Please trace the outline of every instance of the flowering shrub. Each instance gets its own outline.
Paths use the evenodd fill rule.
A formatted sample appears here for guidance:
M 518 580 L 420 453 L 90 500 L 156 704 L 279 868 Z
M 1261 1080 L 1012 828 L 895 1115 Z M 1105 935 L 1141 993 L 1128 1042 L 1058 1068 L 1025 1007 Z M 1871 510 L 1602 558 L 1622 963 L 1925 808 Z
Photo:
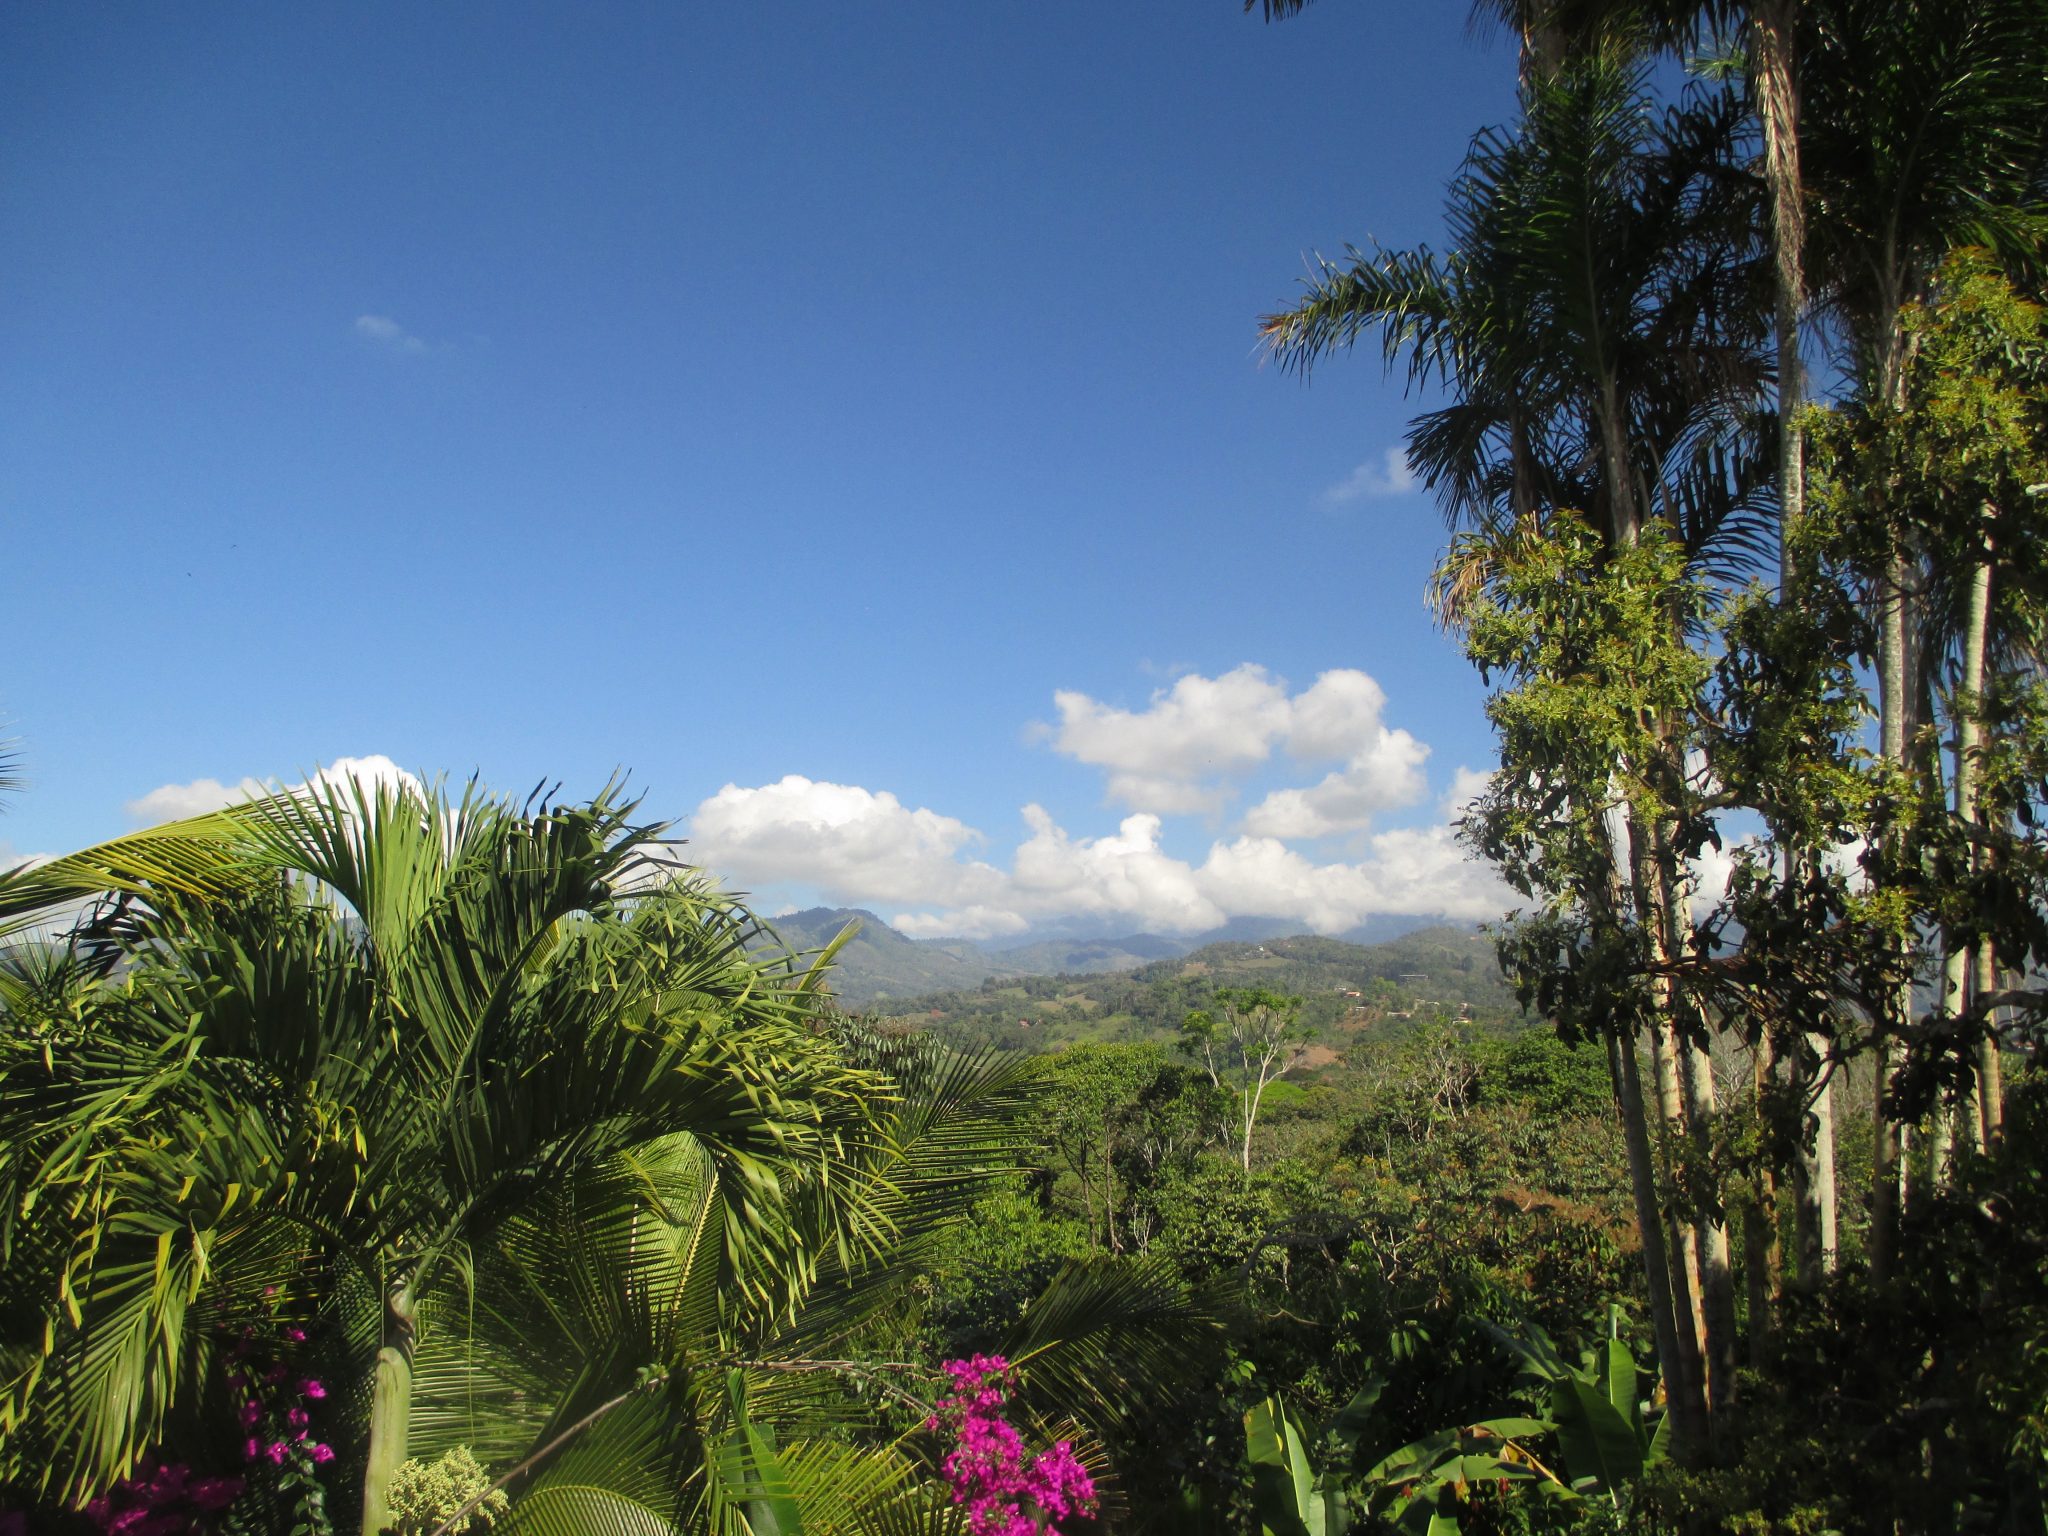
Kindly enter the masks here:
M 1059 1520 L 1092 1513 L 1096 1506 L 1094 1482 L 1075 1457 L 1070 1442 L 1060 1441 L 1046 1451 L 1027 1457 L 1020 1434 L 1003 1416 L 1011 1370 L 1003 1357 L 978 1355 L 943 1364 L 953 1390 L 939 1400 L 926 1427 L 950 1431 L 955 1445 L 941 1461 L 955 1504 L 966 1507 L 972 1536 L 1059 1536 Z
M 280 1502 L 294 1513 L 293 1531 L 312 1536 L 325 1536 L 332 1530 L 325 1511 L 325 1491 L 315 1469 L 335 1459 L 331 1446 L 311 1438 L 311 1411 L 307 1405 L 324 1400 L 328 1392 L 320 1380 L 297 1373 L 282 1359 L 263 1360 L 256 1355 L 253 1329 L 248 1329 L 229 1355 L 234 1367 L 227 1384 L 239 1395 L 238 1422 L 244 1433 L 243 1456 L 255 1473 L 268 1468 Z M 282 1331 L 287 1345 L 304 1344 L 307 1335 L 295 1326 Z
M 149 1462 L 135 1478 L 123 1479 L 86 1505 L 83 1513 L 107 1536 L 194 1536 L 214 1529 L 217 1521 L 246 1492 L 253 1477 L 294 1514 L 293 1531 L 323 1536 L 331 1530 L 324 1508 L 325 1491 L 314 1469 L 334 1459 L 332 1447 L 311 1438 L 311 1405 L 328 1396 L 323 1382 L 297 1373 L 283 1360 L 258 1353 L 257 1330 L 250 1326 L 230 1350 L 227 1384 L 235 1396 L 245 1470 L 241 1475 L 202 1477 L 184 1462 Z M 305 1332 L 293 1326 L 282 1331 L 286 1345 L 303 1345 Z
M 136 1478 L 122 1480 L 86 1505 L 85 1514 L 106 1536 L 185 1536 L 208 1528 L 212 1517 L 227 1509 L 243 1492 L 244 1479 L 238 1476 L 198 1477 L 185 1463 L 162 1463 L 152 1466 L 147 1463 Z

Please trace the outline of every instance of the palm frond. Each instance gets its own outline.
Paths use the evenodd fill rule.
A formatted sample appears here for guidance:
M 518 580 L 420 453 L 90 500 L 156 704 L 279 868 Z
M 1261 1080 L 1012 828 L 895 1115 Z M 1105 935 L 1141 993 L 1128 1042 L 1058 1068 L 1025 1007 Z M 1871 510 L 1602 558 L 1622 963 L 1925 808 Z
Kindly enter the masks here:
M 1221 1343 L 1220 1307 L 1215 1296 L 1191 1289 L 1163 1258 L 1097 1258 L 1069 1261 L 1028 1308 L 1003 1345 L 1002 1353 L 1023 1373 L 1026 1400 L 1119 1419 L 1141 1403 L 1161 1400 L 1206 1367 L 1208 1353 Z

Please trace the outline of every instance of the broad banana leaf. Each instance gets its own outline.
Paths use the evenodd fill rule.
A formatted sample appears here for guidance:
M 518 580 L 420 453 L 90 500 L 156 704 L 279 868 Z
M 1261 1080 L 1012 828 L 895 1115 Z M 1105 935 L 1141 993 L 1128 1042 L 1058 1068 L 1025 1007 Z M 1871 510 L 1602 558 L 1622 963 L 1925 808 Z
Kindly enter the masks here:
M 1618 1338 L 1611 1337 L 1602 1343 L 1596 1358 L 1597 1373 L 1604 1385 L 1608 1399 L 1640 1440 L 1643 1433 L 1641 1402 L 1637 1390 L 1638 1370 L 1632 1355 Z
M 1552 1390 L 1552 1410 L 1563 1458 L 1574 1487 L 1583 1492 L 1600 1492 L 1616 1499 L 1620 1489 L 1643 1476 L 1646 1449 L 1640 1432 L 1599 1389 L 1574 1373 L 1555 1383 Z
M 1247 1455 L 1253 1474 L 1253 1504 L 1264 1536 L 1333 1536 L 1326 1518 L 1324 1495 L 1315 1488 L 1315 1476 L 1303 1434 L 1277 1397 L 1269 1397 L 1252 1408 L 1245 1416 Z
M 1671 1414 L 1667 1411 L 1659 1420 L 1655 1431 L 1650 1440 L 1644 1459 L 1645 1469 L 1653 1468 L 1663 1463 L 1668 1457 L 1671 1432 Z

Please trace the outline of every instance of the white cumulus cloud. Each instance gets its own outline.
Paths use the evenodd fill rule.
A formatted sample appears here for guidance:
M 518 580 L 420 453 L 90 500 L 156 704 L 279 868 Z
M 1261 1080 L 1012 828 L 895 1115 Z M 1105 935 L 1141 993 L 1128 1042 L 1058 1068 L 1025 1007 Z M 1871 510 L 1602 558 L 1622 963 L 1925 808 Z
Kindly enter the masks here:
M 1109 798 L 1135 808 L 1170 814 L 1216 809 L 1225 794 L 1217 780 L 1265 762 L 1290 725 L 1291 709 L 1286 687 L 1263 668 L 1247 663 L 1213 679 L 1193 673 L 1154 693 L 1146 708 L 1134 711 L 1107 705 L 1079 691 L 1059 690 L 1053 698 L 1061 720 L 1048 731 L 1056 751 L 1109 772 Z
M 352 323 L 355 333 L 369 342 L 399 353 L 417 355 L 427 351 L 427 344 L 417 336 L 410 333 L 390 316 L 363 313 Z
M 1511 903 L 1507 891 L 1486 868 L 1467 859 L 1446 826 L 1380 832 L 1366 840 L 1363 856 L 1351 862 L 1317 862 L 1275 837 L 1247 835 L 1213 842 L 1202 862 L 1194 864 L 1163 849 L 1159 815 L 1129 814 L 1109 835 L 1076 836 L 1035 803 L 1022 809 L 1025 831 L 1006 868 L 964 854 L 981 836 L 954 817 L 904 806 L 893 794 L 792 776 L 755 789 L 729 785 L 700 805 L 691 823 L 690 859 L 741 884 L 798 882 L 846 905 L 884 908 L 892 925 L 915 937 L 1009 937 L 1042 925 L 1083 923 L 1159 932 L 1198 933 L 1239 916 L 1278 917 L 1318 932 L 1343 932 L 1377 913 L 1430 913 L 1465 922 L 1497 916 Z
M 201 778 L 189 782 L 162 785 L 127 803 L 124 810 L 130 821 L 140 828 L 207 813 L 237 802 L 262 795 L 266 791 L 262 781 L 247 777 L 231 785 L 212 778 Z
M 30 851 L 26 852 L 16 849 L 12 843 L 0 839 L 0 874 L 25 869 L 49 862 L 57 856 L 46 852 Z
M 982 835 L 955 818 L 926 809 L 907 809 L 893 793 L 821 781 L 791 774 L 772 784 L 749 788 L 730 783 L 698 806 L 690 825 L 689 859 L 743 884 L 800 881 L 849 904 L 964 900 L 978 877 L 975 866 L 955 857 Z
M 1402 446 L 1386 449 L 1380 459 L 1360 464 L 1343 480 L 1327 488 L 1323 493 L 1323 501 L 1332 504 L 1343 504 L 1365 499 L 1376 499 L 1407 494 L 1416 488 L 1418 480 Z
M 1430 749 L 1405 731 L 1380 727 L 1343 768 L 1330 773 L 1314 786 L 1273 791 L 1245 816 L 1245 830 L 1255 835 L 1287 839 L 1313 838 L 1365 828 L 1379 812 L 1416 802 L 1427 792 L 1422 767 Z
M 247 776 L 231 784 L 211 777 L 162 785 L 125 804 L 125 813 L 136 827 L 145 827 L 213 811 L 246 800 L 282 790 L 301 791 L 310 783 L 329 784 L 359 783 L 372 790 L 384 785 L 405 784 L 419 792 L 422 782 L 383 754 L 340 758 L 306 778 L 288 785 Z
M 1071 689 L 1054 694 L 1060 723 L 1044 729 L 1056 751 L 1107 771 L 1109 799 L 1137 810 L 1163 815 L 1215 812 L 1231 794 L 1231 780 L 1269 761 L 1277 750 L 1302 763 L 1342 760 L 1343 766 L 1312 787 L 1277 791 L 1250 812 L 1245 828 L 1254 834 L 1295 839 L 1365 828 L 1375 813 L 1419 800 L 1426 791 L 1421 769 L 1429 749 L 1404 730 L 1389 729 L 1382 721 L 1386 693 L 1371 676 L 1357 669 L 1332 669 L 1297 695 L 1261 666 L 1246 663 L 1213 679 L 1193 673 L 1156 692 L 1141 711 L 1114 707 Z
M 1473 802 L 1489 788 L 1493 775 L 1491 771 L 1476 770 L 1461 764 L 1454 772 L 1450 786 L 1440 803 L 1442 815 L 1448 820 L 1455 820 L 1467 814 Z

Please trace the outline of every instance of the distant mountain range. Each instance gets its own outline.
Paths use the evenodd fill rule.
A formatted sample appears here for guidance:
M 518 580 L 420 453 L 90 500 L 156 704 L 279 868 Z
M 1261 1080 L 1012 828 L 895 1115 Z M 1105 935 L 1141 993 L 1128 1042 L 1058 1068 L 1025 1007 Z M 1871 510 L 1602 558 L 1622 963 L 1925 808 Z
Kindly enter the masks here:
M 1299 933 L 1299 925 L 1276 919 L 1239 918 L 1216 930 L 1183 938 L 1136 934 L 1115 938 L 1057 938 L 1033 940 L 1007 947 L 959 939 L 917 940 L 898 932 L 870 910 L 817 907 L 770 919 L 769 925 L 791 949 L 819 950 L 854 920 L 862 925 L 856 937 L 838 954 L 829 985 L 844 1005 L 857 1008 L 939 992 L 974 989 L 990 978 L 1121 973 L 1217 944 L 1254 944 Z M 1442 923 L 1440 918 L 1422 915 L 1379 915 L 1336 938 L 1348 944 L 1377 944 Z

